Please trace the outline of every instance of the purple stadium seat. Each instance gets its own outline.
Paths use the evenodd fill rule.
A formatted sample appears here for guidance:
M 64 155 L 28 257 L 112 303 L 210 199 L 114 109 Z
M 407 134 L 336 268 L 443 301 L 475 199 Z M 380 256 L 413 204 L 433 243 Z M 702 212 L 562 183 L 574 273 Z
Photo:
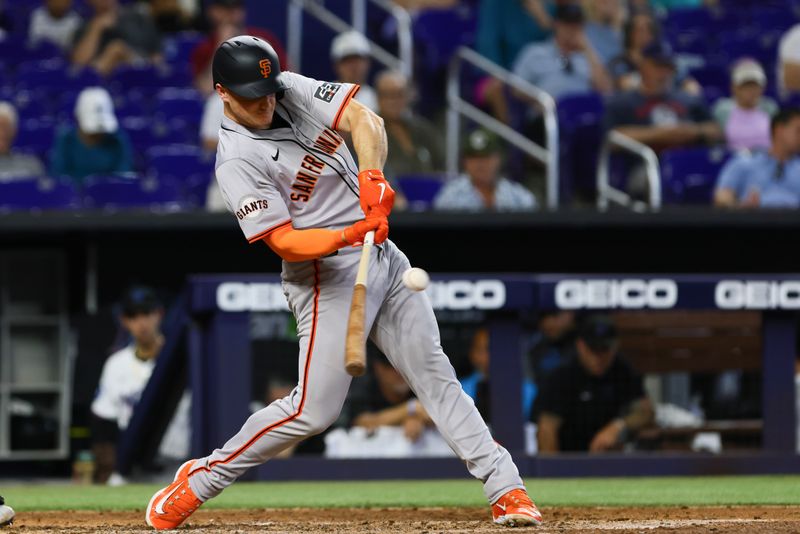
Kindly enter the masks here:
M 568 203 L 573 193 L 583 197 L 592 197 L 595 187 L 595 171 L 600 148 L 603 141 L 603 126 L 604 104 L 602 97 L 596 93 L 566 95 L 557 101 L 557 108 L 560 138 L 560 158 L 561 194 Z
M 214 174 L 214 155 L 206 152 L 194 145 L 179 144 L 153 147 L 146 153 L 147 166 L 150 173 L 161 182 L 173 184 L 181 191 L 185 200 L 191 205 L 200 206 L 204 205 L 206 192 L 208 185 Z
M 162 183 L 157 180 L 136 175 L 118 175 L 102 176 L 98 175 L 87 177 L 84 189 L 84 205 L 88 208 L 116 209 L 135 208 L 165 209 L 172 211 L 181 208 L 181 197 L 177 188 L 171 184 Z
M 432 9 L 422 11 L 414 21 L 413 30 L 415 40 L 419 42 L 424 52 L 422 59 L 428 68 L 437 69 L 447 65 L 452 55 L 459 46 L 471 44 L 474 40 L 477 23 L 476 13 L 464 6 L 450 9 Z
M 53 121 L 38 119 L 28 119 L 20 122 L 18 130 L 17 138 L 15 139 L 14 146 L 23 150 L 29 151 L 43 157 L 51 147 L 53 143 L 55 135 L 55 124 Z
M 60 180 L 49 178 L 41 178 L 37 179 L 24 179 L 0 182 L 0 210 L 7 211 L 42 210 L 52 210 L 77 208 L 80 204 L 78 195 L 72 182 L 68 180 Z
M 713 190 L 720 171 L 730 154 L 726 150 L 718 148 L 711 149 L 705 148 L 689 148 L 685 149 L 675 149 L 664 151 L 660 157 L 661 176 L 663 191 L 663 198 L 665 203 L 695 204 L 710 205 L 712 198 Z
M 164 49 L 166 60 L 171 64 L 185 64 L 189 62 L 192 52 L 197 45 L 205 39 L 205 35 L 197 32 L 182 32 L 165 41 Z
M 431 208 L 434 198 L 441 188 L 444 182 L 440 175 L 431 174 L 429 175 L 403 175 L 395 177 L 395 181 L 409 202 L 409 209 L 413 211 L 424 211 Z
M 199 124 L 203 112 L 204 100 L 202 96 L 197 90 L 190 88 L 179 88 L 171 87 L 160 90 L 156 98 L 156 114 L 161 120 L 182 119 L 188 123 Z
M 702 8 L 685 8 L 681 9 L 673 9 L 669 11 L 664 22 L 664 26 L 669 31 L 695 29 L 699 31 L 707 31 L 707 29 L 712 23 L 712 16 L 709 10 Z
M 707 66 L 702 68 L 690 70 L 690 74 L 704 89 L 708 88 L 712 88 L 724 93 L 729 92 L 730 82 L 730 75 L 727 69 L 714 66 Z

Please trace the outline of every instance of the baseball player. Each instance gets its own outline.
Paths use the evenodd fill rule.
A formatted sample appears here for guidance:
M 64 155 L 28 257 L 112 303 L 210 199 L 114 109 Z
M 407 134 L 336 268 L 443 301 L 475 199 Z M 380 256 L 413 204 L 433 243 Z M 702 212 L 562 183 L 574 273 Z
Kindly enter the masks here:
M 381 118 L 353 99 L 359 85 L 318 81 L 290 72 L 282 72 L 275 51 L 265 40 L 250 36 L 238 36 L 222 43 L 215 53 L 212 68 L 215 89 L 226 108 L 217 152 L 216 177 L 229 210 L 234 213 L 249 243 L 263 243 L 283 258 L 282 281 L 284 292 L 297 322 L 299 342 L 299 382 L 292 393 L 250 416 L 239 432 L 207 457 L 188 461 L 178 470 L 174 482 L 154 494 L 146 510 L 146 522 L 158 530 L 176 528 L 203 503 L 219 494 L 249 469 L 262 464 L 286 448 L 327 428 L 338 417 L 352 379 L 344 369 L 344 349 L 348 314 L 363 240 L 369 231 L 375 231 L 376 252 L 370 256 L 365 331 L 407 381 L 448 443 L 483 485 L 496 523 L 515 526 L 540 524 L 542 516 L 528 496 L 510 454 L 494 441 L 471 399 L 463 392 L 440 342 L 437 323 L 427 294 L 408 290 L 401 281 L 402 273 L 411 266 L 407 258 L 387 237 L 394 193 L 381 171 L 386 155 L 386 137 Z M 359 163 L 357 167 L 339 132 L 350 132 Z

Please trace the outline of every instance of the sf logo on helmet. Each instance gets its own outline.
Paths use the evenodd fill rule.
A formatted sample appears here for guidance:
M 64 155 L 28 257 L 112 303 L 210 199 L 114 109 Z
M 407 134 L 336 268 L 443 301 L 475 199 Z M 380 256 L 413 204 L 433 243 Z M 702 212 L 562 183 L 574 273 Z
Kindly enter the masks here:
M 264 78 L 268 78 L 271 72 L 271 61 L 268 59 L 263 59 L 259 61 L 260 72 Z

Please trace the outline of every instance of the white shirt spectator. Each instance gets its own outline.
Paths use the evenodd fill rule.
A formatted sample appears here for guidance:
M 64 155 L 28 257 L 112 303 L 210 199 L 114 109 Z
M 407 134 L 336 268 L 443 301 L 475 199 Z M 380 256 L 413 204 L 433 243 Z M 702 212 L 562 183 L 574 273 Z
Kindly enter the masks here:
M 437 195 L 434 201 L 434 210 L 490 211 L 532 211 L 537 209 L 537 202 L 533 194 L 522 185 L 502 177 L 498 179 L 495 190 L 495 206 L 487 207 L 484 202 L 484 198 L 474 186 L 468 175 L 461 175 L 445 185 Z
M 105 363 L 98 388 L 97 394 L 91 406 L 91 411 L 97 416 L 104 419 L 117 421 L 118 426 L 122 431 L 127 427 L 136 405 L 152 373 L 156 363 L 156 359 L 144 360 L 136 357 L 134 346 L 130 345 L 111 355 Z
M 40 6 L 33 11 L 29 28 L 29 45 L 34 46 L 43 41 L 51 42 L 59 46 L 62 50 L 66 51 L 70 49 L 73 43 L 73 37 L 76 31 L 80 26 L 82 21 L 81 17 L 75 12 L 71 11 L 59 18 L 54 18 L 44 6 Z
M 219 138 L 219 131 L 224 113 L 224 105 L 221 99 L 215 92 L 210 95 L 206 100 L 201 121 L 200 132 L 200 139 L 205 148 L 209 142 L 217 143 Z

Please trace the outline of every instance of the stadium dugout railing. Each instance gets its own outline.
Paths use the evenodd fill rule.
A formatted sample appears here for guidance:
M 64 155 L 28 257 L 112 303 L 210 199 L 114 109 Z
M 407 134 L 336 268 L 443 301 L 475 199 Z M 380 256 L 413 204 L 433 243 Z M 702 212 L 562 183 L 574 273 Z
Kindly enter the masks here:
M 548 209 L 555 210 L 559 207 L 559 132 L 555 100 L 547 93 L 471 49 L 461 46 L 452 58 L 447 78 L 447 114 L 446 143 L 447 170 L 450 175 L 458 174 L 460 139 L 462 132 L 462 116 L 492 131 L 546 167 L 546 204 Z M 546 147 L 542 147 L 519 132 L 484 112 L 462 96 L 461 71 L 464 63 L 488 74 L 511 88 L 524 97 L 542 108 L 544 122 Z
M 288 31 L 287 44 L 289 59 L 294 70 L 302 73 L 303 19 L 304 12 L 313 17 L 321 23 L 337 33 L 355 30 L 366 36 L 366 15 L 368 2 L 384 10 L 397 22 L 398 44 L 398 53 L 396 56 L 369 39 L 370 47 L 370 56 L 387 67 L 400 71 L 409 79 L 413 79 L 413 59 L 414 53 L 411 17 L 407 11 L 387 0 L 351 0 L 351 22 L 346 21 L 324 6 L 323 2 L 312 0 L 290 0 L 287 12 L 287 25 Z
M 616 131 L 611 131 L 607 136 L 600 153 L 596 178 L 597 186 L 597 208 L 601 211 L 606 211 L 611 204 L 623 206 L 638 212 L 655 211 L 660 209 L 662 202 L 661 179 L 658 158 L 655 152 L 649 147 L 628 136 Z M 646 202 L 634 198 L 628 193 L 611 185 L 611 158 L 613 152 L 622 152 L 633 156 L 643 162 L 648 189 Z

